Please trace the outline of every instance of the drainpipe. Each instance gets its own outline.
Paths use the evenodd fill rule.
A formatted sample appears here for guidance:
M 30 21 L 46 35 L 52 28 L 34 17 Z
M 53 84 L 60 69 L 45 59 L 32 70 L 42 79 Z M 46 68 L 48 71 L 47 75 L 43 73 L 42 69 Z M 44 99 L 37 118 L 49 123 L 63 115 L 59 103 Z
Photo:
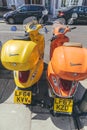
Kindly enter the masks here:
M 61 0 L 58 0 L 58 8 L 61 8 Z
M 42 0 L 42 5 L 46 6 L 45 5 L 45 0 Z
M 30 0 L 30 4 L 32 4 L 32 0 Z
M 55 19 L 55 0 L 53 0 L 53 16 Z

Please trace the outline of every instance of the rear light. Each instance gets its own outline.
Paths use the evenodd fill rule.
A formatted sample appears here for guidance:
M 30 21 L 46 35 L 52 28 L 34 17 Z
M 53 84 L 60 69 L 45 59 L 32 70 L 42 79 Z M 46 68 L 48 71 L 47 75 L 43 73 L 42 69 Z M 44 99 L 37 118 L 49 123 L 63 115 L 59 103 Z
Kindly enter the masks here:
M 63 12 L 58 12 L 60 13 L 57 15 L 62 16 L 65 14 Z
M 20 71 L 18 72 L 19 80 L 22 84 L 23 83 L 27 82 L 27 81 L 29 77 L 30 71 L 29 70 L 27 71 Z

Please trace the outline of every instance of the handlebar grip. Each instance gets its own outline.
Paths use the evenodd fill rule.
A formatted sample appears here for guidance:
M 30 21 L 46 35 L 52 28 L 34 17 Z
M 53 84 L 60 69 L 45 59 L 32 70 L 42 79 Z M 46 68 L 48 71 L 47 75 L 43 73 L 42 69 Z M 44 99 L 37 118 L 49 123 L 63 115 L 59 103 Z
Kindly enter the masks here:
M 71 28 L 69 29 L 71 30 L 76 29 L 78 27 L 73 27 Z

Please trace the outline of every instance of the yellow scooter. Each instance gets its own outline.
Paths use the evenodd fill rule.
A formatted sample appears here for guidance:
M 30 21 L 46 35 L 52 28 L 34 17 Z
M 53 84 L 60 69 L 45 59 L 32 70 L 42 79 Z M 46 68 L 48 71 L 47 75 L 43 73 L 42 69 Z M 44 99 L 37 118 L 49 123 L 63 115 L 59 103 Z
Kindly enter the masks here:
M 29 17 L 25 22 L 27 21 L 27 24 L 24 25 L 26 34 L 28 34 L 23 37 L 17 37 L 14 39 L 8 41 L 2 46 L 1 55 L 1 61 L 3 65 L 6 69 L 11 70 L 14 72 L 14 80 L 17 87 L 21 89 L 17 90 L 15 90 L 15 92 L 14 101 L 17 103 L 31 104 L 32 100 L 33 89 L 32 89 L 34 85 L 35 87 L 38 85 L 36 85 L 40 78 L 42 74 L 44 66 L 43 60 L 44 52 L 44 45 L 45 47 L 44 40 L 44 35 L 42 34 L 40 34 L 39 30 L 44 27 L 42 25 L 38 23 L 35 17 Z M 31 91 L 26 91 L 26 89 L 27 88 Z M 47 13 L 45 12 L 46 13 L 42 15 L 44 15 Z M 36 95 L 36 92 L 35 93 Z

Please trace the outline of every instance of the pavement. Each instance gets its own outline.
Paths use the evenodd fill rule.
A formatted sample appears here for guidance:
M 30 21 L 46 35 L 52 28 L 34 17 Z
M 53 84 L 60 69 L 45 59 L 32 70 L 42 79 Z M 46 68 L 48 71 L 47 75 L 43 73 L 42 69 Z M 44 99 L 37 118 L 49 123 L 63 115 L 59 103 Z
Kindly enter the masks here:
M 0 23 L 4 22 L 3 18 L 0 18 Z
M 9 104 L 2 103 L 1 105 L 0 103 L 0 130 L 30 130 L 31 118 L 31 113 L 28 108 L 27 108 L 23 105 Z
M 0 130 L 8 130 L 6 129 L 13 130 L 30 130 L 31 120 L 31 112 L 28 107 L 25 106 L 27 105 L 18 104 L 14 104 L 14 92 L 16 88 L 16 87 L 12 78 L 12 77 L 13 76 L 9 77 L 8 78 L 9 72 L 6 72 L 7 76 L 7 79 L 6 76 L 3 80 L 3 77 L 0 77 Z

